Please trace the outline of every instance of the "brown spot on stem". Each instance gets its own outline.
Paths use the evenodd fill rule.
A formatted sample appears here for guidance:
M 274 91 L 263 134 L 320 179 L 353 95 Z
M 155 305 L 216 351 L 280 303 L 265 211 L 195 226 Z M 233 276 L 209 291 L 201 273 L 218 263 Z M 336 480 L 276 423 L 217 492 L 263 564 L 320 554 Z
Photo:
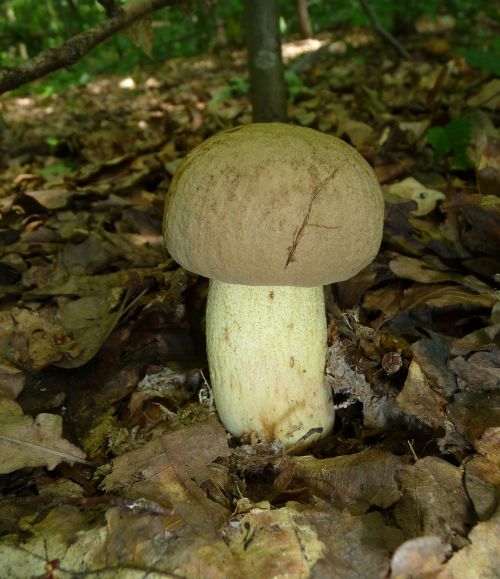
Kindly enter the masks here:
M 269 293 L 269 298 L 270 300 L 274 300 L 275 294 L 273 290 L 272 289 Z
M 290 367 L 293 368 L 295 365 L 295 360 L 294 356 L 291 356 L 289 362 Z

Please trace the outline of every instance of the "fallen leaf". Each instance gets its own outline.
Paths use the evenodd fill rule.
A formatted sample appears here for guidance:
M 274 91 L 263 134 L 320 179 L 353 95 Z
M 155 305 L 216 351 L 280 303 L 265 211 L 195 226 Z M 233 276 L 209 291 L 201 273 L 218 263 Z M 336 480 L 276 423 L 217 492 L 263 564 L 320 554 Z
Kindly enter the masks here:
M 500 106 L 500 79 L 496 78 L 483 85 L 477 93 L 468 99 L 467 104 L 474 108 L 484 107 L 490 110 L 497 110 Z
M 471 519 L 469 500 L 462 485 L 462 470 L 439 458 L 430 456 L 418 460 L 414 465 L 408 465 L 403 467 L 399 474 L 399 478 L 402 486 L 403 496 L 394 507 L 395 518 L 402 530 L 410 537 L 417 537 L 425 535 L 436 535 L 442 537 L 444 541 L 449 542 L 456 547 L 462 547 L 466 542 L 465 538 L 467 534 Z
M 297 521 L 297 513 L 288 507 L 284 507 L 276 510 L 252 509 L 249 513 L 231 520 L 222 531 L 225 540 L 239 563 L 238 567 L 243 577 L 271 577 L 281 579 L 291 577 L 299 579 L 307 579 L 311 575 L 311 570 L 319 559 L 325 555 L 325 546 L 318 538 L 313 526 Z
M 391 579 L 407 579 L 415 577 L 423 577 L 440 570 L 445 560 L 452 551 L 451 546 L 438 536 L 425 536 L 414 539 L 410 539 L 398 547 L 394 553 L 391 562 Z
M 26 375 L 23 371 L 11 364 L 0 361 L 0 398 L 2 397 L 16 399 L 23 389 L 26 379 Z
M 412 344 L 411 350 L 416 360 L 425 376 L 430 383 L 432 388 L 437 390 L 446 398 L 452 395 L 457 390 L 456 375 L 448 368 L 448 362 L 450 355 L 451 340 L 439 334 L 429 332 L 429 338 L 423 338 Z
M 445 195 L 441 192 L 427 187 L 412 177 L 408 177 L 402 181 L 389 185 L 384 185 L 383 191 L 406 199 L 415 201 L 418 207 L 412 211 L 412 214 L 419 217 L 424 216 L 434 210 L 438 201 L 445 199 Z
M 421 259 L 414 258 L 402 255 L 394 255 L 389 262 L 389 268 L 398 278 L 409 279 L 420 283 L 431 284 L 449 281 L 455 282 L 473 290 L 479 292 L 491 292 L 491 287 L 473 276 L 466 276 L 452 271 L 448 268 L 435 256 L 425 256 Z
M 500 390 L 500 349 L 496 348 L 491 351 L 484 351 L 476 352 L 465 358 L 462 356 L 455 357 L 449 363 L 450 369 L 454 371 L 457 376 L 460 389 L 471 391 L 483 391 Z
M 2 459 L 0 466 L 0 473 L 9 473 L 22 468 L 45 466 L 50 470 L 63 461 L 72 464 L 76 462 L 85 462 L 85 454 L 77 447 L 68 441 L 62 438 L 62 418 L 57 415 L 43 413 L 38 415 L 35 419 L 23 414 L 20 406 L 14 401 L 7 399 L 0 399 L 0 452 Z
M 56 316 L 64 331 L 63 336 L 69 335 L 79 346 L 79 351 L 54 362 L 54 365 L 65 368 L 73 368 L 81 366 L 93 358 L 97 353 L 119 320 L 124 310 L 126 302 L 124 298 L 117 307 L 117 296 L 119 290 L 109 294 L 84 297 L 61 304 Z
M 486 430 L 474 441 L 474 445 L 480 455 L 472 457 L 472 459 L 465 464 L 465 473 L 464 482 L 468 493 L 473 503 L 478 518 L 483 521 L 488 519 L 493 513 L 498 504 L 498 500 L 500 488 L 500 427 L 493 427 Z
M 456 393 L 453 400 L 448 406 L 447 411 L 450 419 L 458 430 L 469 440 L 475 440 L 490 427 L 494 427 L 500 424 L 500 392 L 494 392 L 487 393 L 481 392 L 465 392 Z
M 49 189 L 47 190 L 35 190 L 27 191 L 25 194 L 33 199 L 43 207 L 50 210 L 60 209 L 66 206 L 73 195 L 75 195 L 76 192 L 65 189 Z
M 325 546 L 323 558 L 319 559 L 312 571 L 312 577 L 320 579 L 358 579 L 362 577 L 383 577 L 388 575 L 390 563 L 390 557 L 393 551 L 403 542 L 404 538 L 400 530 L 385 524 L 383 516 L 380 512 L 371 512 L 360 516 L 356 516 L 321 503 L 316 508 L 289 502 L 287 506 L 297 511 L 300 515 L 295 521 L 309 524 L 314 529 L 319 540 L 323 542 Z
M 292 457 L 290 464 L 284 462 L 284 467 L 275 482 L 275 486 L 279 491 L 292 490 L 294 486 L 305 486 L 313 494 L 347 508 L 351 512 L 362 513 L 372 506 L 386 508 L 392 505 L 402 496 L 397 480 L 397 473 L 401 466 L 401 459 L 391 454 L 372 447 L 358 453 L 326 459 L 317 459 L 311 456 Z M 282 481 L 286 481 L 287 485 L 284 489 L 279 487 Z
M 484 457 L 480 456 L 475 456 L 465 464 L 464 484 L 468 494 L 473 504 L 475 512 L 480 521 L 488 520 L 493 514 L 498 503 L 498 497 L 500 489 L 500 470 L 498 461 L 491 461 Z
M 397 406 L 405 413 L 416 417 L 425 424 L 436 430 L 444 429 L 444 409 L 446 405 L 446 401 L 439 393 L 432 390 L 418 362 L 414 358 L 409 366 L 408 373 L 403 389 L 398 395 L 396 399 Z
M 452 579 L 491 578 L 498 577 L 498 555 L 500 551 L 500 508 L 496 512 L 490 520 L 480 523 L 473 528 L 469 535 L 470 544 L 466 546 L 453 555 L 446 565 L 443 571 L 438 574 L 437 579 Z
M 353 119 L 345 118 L 341 120 L 336 133 L 340 136 L 346 134 L 353 146 L 359 150 L 374 143 L 375 137 L 373 128 L 365 123 Z
M 218 457 L 230 455 L 225 432 L 215 417 L 203 422 L 194 424 L 156 438 L 139 449 L 121 455 L 113 461 L 113 472 L 106 477 L 103 484 L 108 491 L 117 492 L 122 489 L 127 489 L 127 494 L 139 497 L 150 497 L 161 504 L 172 505 L 187 524 L 198 530 L 202 529 L 210 536 L 226 518 L 228 513 L 221 506 L 207 498 L 199 485 L 210 477 L 209 464 Z

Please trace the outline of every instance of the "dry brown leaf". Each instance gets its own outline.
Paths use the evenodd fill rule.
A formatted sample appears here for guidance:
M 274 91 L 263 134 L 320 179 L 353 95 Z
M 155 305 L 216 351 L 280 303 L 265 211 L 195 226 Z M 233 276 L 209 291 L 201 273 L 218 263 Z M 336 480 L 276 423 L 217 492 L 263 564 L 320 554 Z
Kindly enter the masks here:
M 169 565 L 164 555 L 167 547 L 169 535 L 166 531 L 161 517 L 149 514 L 135 514 L 122 509 L 114 508 L 107 511 L 106 516 L 108 536 L 106 543 L 106 565 L 112 567 L 134 567 L 147 569 L 153 566 L 158 570 L 169 571 Z
M 403 389 L 397 396 L 396 401 L 399 408 L 405 413 L 416 417 L 425 424 L 436 430 L 444 427 L 444 417 L 443 413 L 446 405 L 446 401 L 439 393 L 432 390 L 418 362 L 414 358 L 409 366 L 408 373 Z
M 500 349 L 496 348 L 489 352 L 485 351 L 475 352 L 466 358 L 459 356 L 453 359 L 449 363 L 450 369 L 454 371 L 458 378 L 458 384 L 461 390 L 474 391 L 485 391 L 500 390 Z
M 498 577 L 500 545 L 500 510 L 499 508 L 490 520 L 480 523 L 473 528 L 469 535 L 470 544 L 459 551 L 449 560 L 444 569 L 437 577 L 437 579 L 469 579 L 476 578 L 493 579 Z
M 454 340 L 451 351 L 453 355 L 467 355 L 472 351 L 477 351 L 483 349 L 499 348 L 493 344 L 500 343 L 500 323 L 497 322 L 472 332 L 458 339 Z
M 148 443 L 141 448 L 122 455 L 113 461 L 113 472 L 104 479 L 104 487 L 110 491 L 115 492 L 125 489 L 128 494 L 135 497 L 150 497 L 161 504 L 172 505 L 186 523 L 210 536 L 226 518 L 228 514 L 221 506 L 208 499 L 198 485 L 210 478 L 209 464 L 218 457 L 230 455 L 225 432 L 216 418 L 212 417 L 207 421 L 191 425 L 165 435 Z
M 102 236 L 95 233 L 90 233 L 84 240 L 77 243 L 70 241 L 65 244 L 58 255 L 58 264 L 62 269 L 70 274 L 77 275 L 82 275 L 95 274 L 110 266 L 114 259 L 110 245 L 104 240 Z
M 408 537 L 416 537 L 426 535 L 436 535 L 451 543 L 456 547 L 460 547 L 466 544 L 465 540 L 471 520 L 469 500 L 462 486 L 462 470 L 436 457 L 426 457 L 417 461 L 413 466 L 407 465 L 401 471 L 399 476 L 403 491 L 403 495 L 394 508 L 396 520 Z
M 54 365 L 65 368 L 75 368 L 83 365 L 95 356 L 119 320 L 124 310 L 126 302 L 124 298 L 117 307 L 117 299 L 120 293 L 119 289 L 107 295 L 97 295 L 85 297 L 75 300 L 67 301 L 60 306 L 56 316 L 64 331 L 64 335 L 68 335 L 79 344 L 79 352 L 54 361 Z
M 496 78 L 483 85 L 478 93 L 477 93 L 468 99 L 467 104 L 472 107 L 477 108 L 484 107 L 490 110 L 498 110 L 500 107 L 500 79 Z
M 26 374 L 22 371 L 11 364 L 0 360 L 0 398 L 3 397 L 12 399 L 16 399 L 23 389 L 26 379 Z
M 346 134 L 353 146 L 358 149 L 374 144 L 375 138 L 375 134 L 373 128 L 363 122 L 347 118 L 341 120 L 336 133 L 340 136 Z
M 419 259 L 397 254 L 389 261 L 389 268 L 398 277 L 426 284 L 430 284 L 450 281 L 465 285 L 467 281 L 463 275 L 458 273 L 452 272 L 437 259 Z M 476 283 L 474 289 L 485 291 L 491 290 L 491 288 L 479 280 L 474 278 Z M 470 279 L 474 276 L 468 276 Z M 471 284 L 471 280 L 469 280 L 469 285 Z
M 461 306 L 470 305 L 474 305 L 486 308 L 491 308 L 496 301 L 495 296 L 487 293 L 479 294 L 471 293 L 455 286 L 438 285 L 428 286 L 421 286 L 415 285 L 406 291 L 401 302 L 401 309 L 413 308 L 419 305 L 433 306 L 437 308 L 457 305 Z
M 292 457 L 291 466 L 286 464 L 275 484 L 281 492 L 286 489 L 279 489 L 280 480 L 288 480 L 288 491 L 295 486 L 306 486 L 311 493 L 332 502 L 337 505 L 347 506 L 350 512 L 362 513 L 372 506 L 386 508 L 392 505 L 402 496 L 397 480 L 397 474 L 402 464 L 399 458 L 389 453 L 372 447 L 355 454 L 324 459 L 317 459 L 312 456 Z
M 153 24 L 151 16 L 148 15 L 134 22 L 125 29 L 125 33 L 135 45 L 143 50 L 148 57 L 153 58 L 153 39 L 154 35 Z
M 423 338 L 412 344 L 411 349 L 415 359 L 417 361 L 425 376 L 429 381 L 432 388 L 440 392 L 443 396 L 448 397 L 455 393 L 457 389 L 456 377 L 453 372 L 449 369 L 447 364 L 450 354 L 450 344 L 451 340 L 439 334 L 431 333 L 428 338 Z
M 24 293 L 25 298 L 38 298 L 50 296 L 78 296 L 82 297 L 107 294 L 114 289 L 135 286 L 140 289 L 156 283 L 165 285 L 172 288 L 179 288 L 182 292 L 188 284 L 188 276 L 185 271 L 180 268 L 174 271 L 164 271 L 172 264 L 168 261 L 163 267 L 155 268 L 133 268 L 101 275 L 74 275 L 70 276 L 58 274 L 52 275 L 44 271 L 35 271 L 23 281 L 28 286 L 35 284 L 37 287 Z
M 0 558 L 2 562 L 1 576 L 11 579 L 23 579 L 27 577 L 45 577 L 49 570 L 49 563 L 57 560 L 57 576 L 64 577 L 73 572 L 93 571 L 106 566 L 103 554 L 106 536 L 106 527 L 91 528 L 100 523 L 95 512 L 90 511 L 86 512 L 77 507 L 68 506 L 54 508 L 42 521 L 32 523 L 35 517 L 31 514 L 20 521 L 20 525 L 24 532 L 24 537 L 15 544 L 7 539 L 0 543 Z M 26 532 L 31 533 L 31 537 L 26 541 Z M 97 565 L 94 559 L 97 553 Z
M 475 440 L 488 428 L 497 426 L 500 422 L 500 392 L 493 392 L 486 394 L 482 392 L 468 392 L 466 391 L 455 394 L 454 399 L 448 406 L 448 416 L 459 432 L 471 440 Z
M 445 543 L 441 537 L 437 536 L 425 536 L 407 541 L 397 548 L 391 560 L 391 579 L 407 579 L 421 577 L 428 577 L 442 568 L 442 565 L 447 557 L 451 552 L 451 545 Z
M 23 415 L 22 408 L 15 402 L 5 398 L 0 400 L 0 454 L 2 458 L 0 465 L 0 473 L 5 474 L 26 467 L 33 467 L 46 466 L 49 470 L 55 468 L 59 463 L 64 461 L 70 464 L 77 462 L 85 462 L 85 454 L 77 447 L 68 441 L 62 438 L 62 418 L 57 415 L 43 413 L 38 415 L 35 419 L 27 415 Z
M 464 480 L 466 488 L 476 510 L 479 520 L 487 520 L 492 514 L 499 503 L 500 491 L 500 427 L 495 426 L 485 430 L 474 442 L 474 446 L 479 454 L 475 456 L 465 464 L 465 475 Z
M 400 530 L 385 524 L 383 516 L 380 512 L 371 512 L 360 516 L 356 516 L 321 503 L 316 507 L 309 507 L 295 503 L 287 503 L 288 507 L 300 512 L 300 517 L 296 518 L 297 523 L 306 523 L 316 530 L 318 539 L 324 543 L 325 547 L 324 556 L 314 566 L 312 576 L 316 579 L 351 579 L 385 577 L 389 574 L 390 558 L 393 551 L 403 542 L 404 538 Z
M 392 195 L 396 195 L 405 199 L 409 199 L 413 201 L 417 204 L 417 208 L 412 211 L 413 215 L 420 217 L 426 215 L 435 209 L 437 202 L 445 199 L 445 195 L 439 191 L 427 187 L 412 177 L 408 177 L 399 182 L 384 186 L 384 191 Z
M 497 507 L 500 488 L 500 470 L 498 462 L 488 460 L 487 458 L 480 456 L 475 456 L 465 464 L 465 469 L 464 484 L 468 494 L 473 504 L 475 512 L 480 521 L 484 521 L 490 518 Z
M 47 189 L 26 191 L 25 195 L 33 199 L 43 207 L 50 210 L 62 209 L 67 206 L 72 197 L 76 195 L 83 194 L 76 191 L 60 188 L 61 189 L 56 188 L 52 189 Z
M 230 549 L 237 558 L 242 577 L 272 577 L 278 579 L 284 579 L 292 577 L 296 579 L 306 579 L 310 577 L 311 569 L 325 553 L 325 545 L 318 539 L 315 529 L 310 525 L 297 522 L 297 512 L 287 507 L 275 510 L 266 510 L 255 508 L 243 516 L 233 520 L 223 529 L 223 535 Z

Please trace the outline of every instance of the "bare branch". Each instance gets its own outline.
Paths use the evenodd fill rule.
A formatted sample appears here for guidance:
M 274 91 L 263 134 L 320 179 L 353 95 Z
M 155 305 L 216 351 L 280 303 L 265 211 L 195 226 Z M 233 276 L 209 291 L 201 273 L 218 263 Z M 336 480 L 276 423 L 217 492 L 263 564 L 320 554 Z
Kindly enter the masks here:
M 74 36 L 60 46 L 46 50 L 33 58 L 16 67 L 10 67 L 0 68 L 0 94 L 42 77 L 49 73 L 74 64 L 94 48 L 109 38 L 115 33 L 150 13 L 168 5 L 178 5 L 184 3 L 183 0 L 131 0 L 126 6 L 113 17 L 89 30 Z M 115 3 L 104 0 L 100 4 L 110 6 Z
M 403 57 L 410 60 L 411 58 L 410 54 L 407 51 L 398 41 L 394 36 L 381 25 L 377 15 L 370 5 L 368 0 L 360 0 L 360 4 L 372 23 L 372 24 L 376 31 L 392 45 L 399 53 Z

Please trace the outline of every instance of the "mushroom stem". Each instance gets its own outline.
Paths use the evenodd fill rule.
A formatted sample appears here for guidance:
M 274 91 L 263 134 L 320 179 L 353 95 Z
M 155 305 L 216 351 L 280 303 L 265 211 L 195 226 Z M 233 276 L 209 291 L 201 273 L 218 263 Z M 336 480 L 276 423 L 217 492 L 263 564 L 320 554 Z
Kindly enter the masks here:
M 330 432 L 333 426 L 334 414 L 331 390 L 325 379 L 325 368 L 327 333 L 323 287 L 251 286 L 231 284 L 211 279 L 208 297 L 206 320 L 207 349 L 211 380 L 216 406 L 223 424 L 235 437 L 254 432 L 270 440 L 279 439 L 288 447 L 293 445 L 312 429 L 322 428 L 321 433 L 308 437 L 299 447 L 307 446 Z

